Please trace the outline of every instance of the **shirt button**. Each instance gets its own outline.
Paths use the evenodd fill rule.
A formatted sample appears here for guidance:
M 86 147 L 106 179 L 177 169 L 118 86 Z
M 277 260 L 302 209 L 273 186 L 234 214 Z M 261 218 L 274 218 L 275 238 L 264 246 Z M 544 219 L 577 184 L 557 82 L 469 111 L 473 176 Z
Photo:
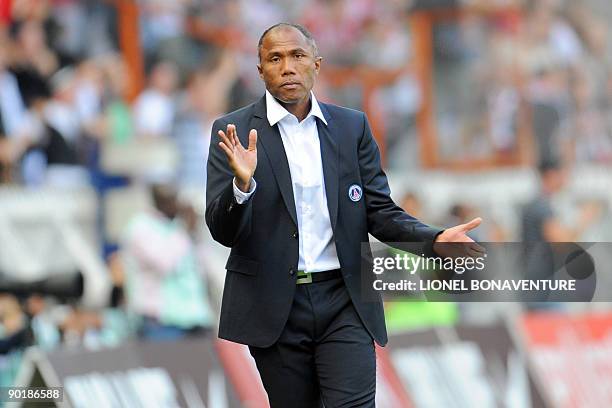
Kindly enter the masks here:
M 292 277 L 295 273 L 295 270 L 292 268 L 289 269 L 289 273 Z
M 299 235 L 297 231 L 294 231 L 292 235 L 292 238 L 297 239 Z

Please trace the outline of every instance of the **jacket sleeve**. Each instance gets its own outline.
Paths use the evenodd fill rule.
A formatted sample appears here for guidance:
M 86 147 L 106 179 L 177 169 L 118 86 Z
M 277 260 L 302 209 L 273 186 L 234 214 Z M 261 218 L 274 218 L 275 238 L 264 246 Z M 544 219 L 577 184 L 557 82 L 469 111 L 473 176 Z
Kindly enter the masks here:
M 362 181 L 368 221 L 368 232 L 380 241 L 388 243 L 393 242 L 420 242 L 429 243 L 430 250 L 435 237 L 444 230 L 425 225 L 404 211 L 394 203 L 390 196 L 390 190 L 386 175 L 382 169 L 379 150 L 371 132 L 366 116 L 362 113 L 363 121 L 363 131 L 358 149 L 359 164 Z
M 219 130 L 225 130 L 227 124 L 218 119 L 213 123 L 207 168 L 206 210 L 205 215 L 206 222 L 213 238 L 224 246 L 231 247 L 250 234 L 253 196 L 242 204 L 238 204 L 234 198 L 233 185 L 233 176 L 224 152 L 217 146 L 220 140 L 217 134 Z

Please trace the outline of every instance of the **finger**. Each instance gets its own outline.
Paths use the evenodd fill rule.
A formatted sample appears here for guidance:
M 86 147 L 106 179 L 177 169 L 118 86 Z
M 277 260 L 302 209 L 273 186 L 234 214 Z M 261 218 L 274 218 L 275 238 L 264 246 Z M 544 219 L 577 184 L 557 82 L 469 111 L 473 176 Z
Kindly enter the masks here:
M 234 135 L 234 142 L 236 146 L 244 147 L 242 145 L 242 144 L 239 139 L 237 135 L 237 132 L 235 132 Z
M 240 147 L 242 146 L 240 142 L 237 134 L 237 130 L 235 125 L 230 125 L 232 126 L 231 139 L 230 139 L 233 145 L 237 147 L 240 146 Z
M 229 147 L 233 146 L 233 145 L 230 141 L 228 135 L 226 135 L 223 131 L 219 130 L 218 133 L 219 137 L 220 137 L 222 142 Z
M 249 133 L 249 137 L 248 150 L 251 151 L 256 150 L 257 136 L 257 130 L 253 129 L 251 129 Z
M 461 229 L 464 231 L 469 231 L 477 227 L 481 224 L 482 220 L 480 217 L 478 217 L 472 220 L 467 223 L 460 225 Z
M 228 124 L 227 129 L 227 134 L 232 146 L 236 145 L 236 139 L 235 135 L 236 131 L 235 125 L 231 124 Z
M 219 142 L 218 145 L 224 152 L 228 158 L 228 159 L 232 159 L 233 157 L 233 153 L 232 149 L 227 146 L 224 142 Z
M 235 146 L 239 146 L 242 147 L 242 145 L 237 134 L 237 131 L 234 125 L 233 136 L 233 141 Z

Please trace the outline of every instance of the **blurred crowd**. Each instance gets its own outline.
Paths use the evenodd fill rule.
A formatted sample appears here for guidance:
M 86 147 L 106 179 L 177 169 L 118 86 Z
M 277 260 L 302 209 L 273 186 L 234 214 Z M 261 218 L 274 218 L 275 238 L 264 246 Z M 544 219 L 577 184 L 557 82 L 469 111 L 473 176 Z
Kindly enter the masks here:
M 104 159 L 117 153 L 116 146 L 138 142 L 160 144 L 159 139 L 168 139 L 179 154 L 173 179 L 182 186 L 201 187 L 206 177 L 201 165 L 207 154 L 210 124 L 217 116 L 255 100 L 264 91 L 255 68 L 257 58 L 254 45 L 262 31 L 274 22 L 286 20 L 302 22 L 316 37 L 325 64 L 316 89 L 321 99 L 364 110 L 379 120 L 390 168 L 419 167 L 417 116 L 426 100 L 416 67 L 423 56 L 415 44 L 417 34 L 411 25 L 429 3 L 410 0 L 307 1 L 283 2 L 271 1 L 137 0 L 142 67 L 128 68 L 119 43 L 121 2 L 74 0 L 2 0 L 12 6 L 1 34 L 0 69 L 2 73 L 0 161 L 2 165 L 2 180 L 34 185 L 45 183 L 93 183 L 104 189 L 104 172 L 118 171 Z M 432 17 L 434 109 L 440 157 L 465 162 L 475 158 L 519 155 L 518 162 L 533 164 L 553 159 L 569 164 L 588 162 L 609 164 L 612 160 L 612 86 L 610 62 L 610 36 L 605 13 L 610 7 L 595 0 L 510 0 L 494 5 L 479 1 L 467 1 L 460 14 L 444 18 Z M 444 10 L 444 2 L 433 3 Z
M 566 164 L 581 163 L 601 163 L 610 164 L 612 147 L 611 114 L 612 80 L 610 34 L 608 26 L 610 9 L 604 2 L 588 1 L 533 0 L 525 2 L 518 12 L 513 9 L 492 14 L 492 18 L 485 20 L 476 15 L 470 15 L 457 24 L 440 23 L 436 31 L 438 41 L 437 56 L 440 60 L 440 81 L 449 88 L 439 90 L 437 96 L 445 95 L 440 99 L 439 116 L 447 154 L 457 154 L 457 149 L 477 154 L 492 149 L 497 153 L 509 152 L 520 143 L 519 137 L 523 132 L 527 138 L 529 161 L 534 164 L 552 159 L 563 160 Z
M 550 197 L 564 186 L 565 177 L 578 164 L 612 165 L 612 72 L 609 22 L 612 18 L 612 9 L 605 1 L 513 0 L 499 2 L 465 1 L 459 14 L 432 20 L 434 98 L 426 97 L 417 69 L 421 55 L 415 41 L 414 18 L 429 7 L 424 0 L 302 0 L 298 1 L 228 0 L 0 0 L 0 185 L 39 188 L 94 189 L 100 203 L 97 215 L 101 254 L 111 274 L 114 288 L 104 312 L 88 312 L 69 302 L 46 303 L 39 297 L 0 296 L 0 354 L 23 342 L 55 344 L 72 339 L 89 345 L 112 343 L 134 335 L 160 339 L 205 332 L 214 324 L 213 307 L 207 295 L 202 214 L 211 123 L 224 113 L 250 103 L 264 93 L 257 71 L 256 41 L 265 28 L 279 21 L 298 21 L 312 31 L 325 62 L 314 92 L 321 100 L 361 109 L 380 119 L 389 171 L 420 171 L 418 113 L 433 98 L 440 157 L 469 162 L 476 157 L 507 157 L 518 152 L 519 162 L 539 171 L 542 187 L 523 212 L 524 231 L 514 235 L 490 217 L 477 238 L 494 242 L 514 239 L 575 240 L 606 211 L 608 202 L 589 203 L 572 227 L 562 226 L 550 203 Z M 401 206 L 427 222 L 446 226 L 464 222 L 482 212 L 476 203 L 449 202 L 445 216 L 432 218 L 418 191 L 407 188 Z M 124 215 L 119 234 L 110 234 L 105 226 L 110 215 L 103 204 L 111 192 L 136 186 L 146 193 L 149 208 Z M 124 53 L 134 43 L 140 47 L 142 65 L 131 66 Z M 138 22 L 140 39 L 125 40 L 120 33 Z M 137 6 L 138 20 L 122 22 L 131 4 Z M 455 2 L 432 2 L 451 10 Z

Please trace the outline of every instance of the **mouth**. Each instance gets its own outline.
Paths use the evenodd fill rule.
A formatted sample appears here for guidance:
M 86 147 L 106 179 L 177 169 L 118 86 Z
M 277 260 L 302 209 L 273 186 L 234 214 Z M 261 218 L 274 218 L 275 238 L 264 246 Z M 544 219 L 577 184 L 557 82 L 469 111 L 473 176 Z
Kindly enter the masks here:
M 288 89 L 297 89 L 300 85 L 300 83 L 298 82 L 286 82 L 282 84 L 281 83 L 281 88 Z

